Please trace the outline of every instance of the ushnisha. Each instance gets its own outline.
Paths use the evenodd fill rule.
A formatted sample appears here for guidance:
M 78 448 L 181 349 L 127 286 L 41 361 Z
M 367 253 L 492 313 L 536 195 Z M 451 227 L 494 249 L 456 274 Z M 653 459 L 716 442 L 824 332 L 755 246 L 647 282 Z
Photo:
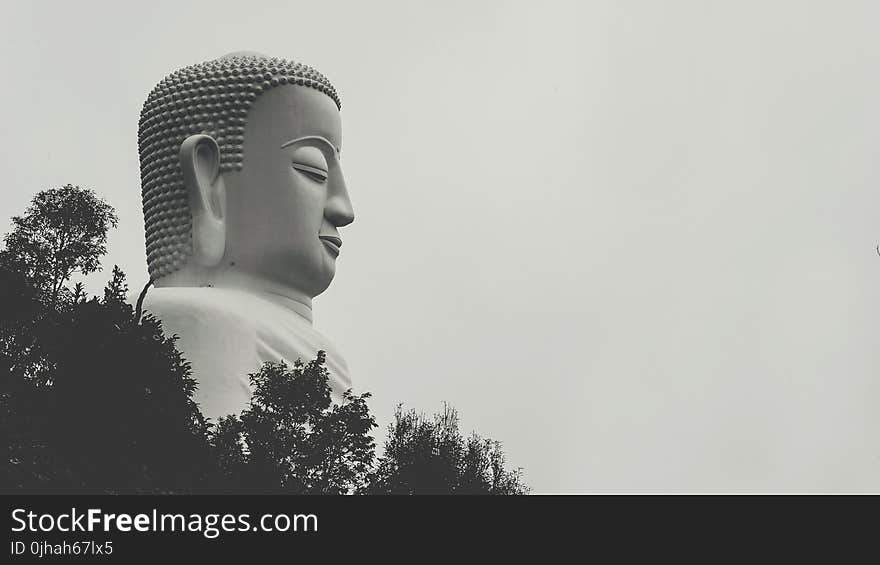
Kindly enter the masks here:
M 153 89 L 144 105 L 139 123 L 139 145 L 148 270 L 155 287 L 146 296 L 142 309 L 160 319 L 167 335 L 178 334 L 178 347 L 190 363 L 199 385 L 195 398 L 208 418 L 238 413 L 250 399 L 248 376 L 266 361 L 309 361 L 324 349 L 335 399 L 351 386 L 347 366 L 332 344 L 312 327 L 312 299 L 330 286 L 342 243 L 339 229 L 355 219 L 340 163 L 342 139 L 339 97 L 327 78 L 307 65 L 253 53 L 234 53 L 215 60 L 187 67 L 169 75 Z

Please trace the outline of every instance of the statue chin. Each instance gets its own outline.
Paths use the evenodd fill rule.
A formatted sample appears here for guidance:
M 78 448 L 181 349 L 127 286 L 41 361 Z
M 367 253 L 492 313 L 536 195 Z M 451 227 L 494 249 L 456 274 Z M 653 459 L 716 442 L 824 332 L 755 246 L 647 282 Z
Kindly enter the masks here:
M 346 364 L 331 343 L 312 327 L 311 299 L 329 287 L 343 242 L 339 229 L 353 222 L 354 214 L 340 163 L 342 136 L 339 97 L 324 75 L 299 63 L 243 51 L 176 71 L 156 86 L 145 103 L 138 128 L 148 265 L 155 287 L 146 294 L 142 310 L 160 320 L 167 335 L 178 335 L 177 347 L 190 363 L 199 387 L 195 396 L 205 416 L 213 419 L 242 411 L 250 400 L 249 376 L 265 362 L 311 361 L 324 349 L 333 397 L 338 401 L 351 384 Z

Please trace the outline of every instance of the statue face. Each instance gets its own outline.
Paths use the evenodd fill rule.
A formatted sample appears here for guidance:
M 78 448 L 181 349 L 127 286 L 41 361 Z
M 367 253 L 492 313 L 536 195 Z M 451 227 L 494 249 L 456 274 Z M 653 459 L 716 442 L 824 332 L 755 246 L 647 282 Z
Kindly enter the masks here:
M 248 115 L 245 129 L 243 168 L 239 171 L 223 173 L 226 184 L 226 268 L 241 270 L 298 290 L 312 297 L 324 291 L 332 280 L 342 240 L 338 229 L 354 221 L 353 211 L 340 166 L 341 122 L 339 111 L 331 98 L 317 90 L 303 86 L 285 85 L 270 89 L 256 99 Z

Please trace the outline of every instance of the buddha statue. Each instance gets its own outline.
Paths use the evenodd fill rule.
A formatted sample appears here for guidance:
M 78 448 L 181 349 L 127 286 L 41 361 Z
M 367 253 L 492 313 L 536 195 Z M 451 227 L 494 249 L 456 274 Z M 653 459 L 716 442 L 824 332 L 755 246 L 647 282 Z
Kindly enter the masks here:
M 199 385 L 195 397 L 204 415 L 212 419 L 240 412 L 250 402 L 249 376 L 267 361 L 308 362 L 324 349 L 335 400 L 351 385 L 346 364 L 331 343 L 312 326 L 312 299 L 329 288 L 343 241 L 338 230 L 354 221 L 353 210 L 340 165 L 341 137 L 340 99 L 331 83 L 313 68 L 288 60 L 241 52 L 179 70 L 162 80 L 149 94 L 139 120 L 139 146 L 148 271 L 155 286 L 145 295 L 142 310 L 161 320 L 166 335 L 178 335 L 177 347 L 190 363 Z

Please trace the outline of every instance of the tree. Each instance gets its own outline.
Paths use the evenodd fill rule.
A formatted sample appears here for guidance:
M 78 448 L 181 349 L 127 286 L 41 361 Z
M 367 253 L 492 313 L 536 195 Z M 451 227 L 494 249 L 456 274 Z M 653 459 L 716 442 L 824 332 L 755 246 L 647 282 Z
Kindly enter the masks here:
M 0 370 L 4 375 L 14 369 L 25 371 L 27 366 L 31 365 L 39 344 L 35 342 L 35 334 L 33 330 L 38 320 L 43 317 L 45 310 L 40 299 L 39 292 L 32 286 L 24 273 L 17 266 L 10 255 L 0 250 L 0 314 Z
M 152 316 L 138 322 L 125 299 L 127 288 L 123 272 L 116 266 L 102 297 L 88 299 L 81 283 L 71 290 L 64 286 L 73 272 L 89 273 L 99 269 L 109 227 L 117 224 L 114 210 L 91 192 L 69 185 L 37 194 L 24 216 L 13 218 L 14 230 L 4 238 L 7 247 L 0 252 L 0 383 L 0 433 L 8 438 L 6 455 L 0 463 L 0 491 L 29 492 L 192 492 L 212 473 L 207 441 L 208 426 L 192 398 L 196 385 L 189 366 Z
M 512 495 L 528 493 L 528 487 L 522 483 L 522 470 L 518 469 L 512 471 L 505 469 L 505 458 L 500 442 L 482 438 L 474 433 L 466 441 L 460 433 L 458 413 L 454 408 L 444 405 L 444 410 L 430 419 L 414 410 L 405 411 L 398 405 L 393 423 L 389 426 L 385 444 L 385 452 L 371 476 L 366 492 L 373 494 L 485 494 Z
M 123 492 L 194 492 L 212 472 L 207 440 L 208 426 L 192 398 L 196 385 L 188 364 L 174 347 L 174 340 L 165 337 L 158 321 L 148 315 L 137 324 L 131 307 L 123 299 L 126 288 L 123 272 L 115 267 L 113 280 L 106 286 L 103 299 L 80 300 L 57 312 L 50 332 L 44 329 L 42 351 L 50 369 L 36 377 L 24 370 L 8 372 L 0 412 L 9 437 L 8 454 L 0 470 L 0 482 L 4 490 L 40 492 Z
M 265 363 L 260 371 L 249 376 L 253 391 L 250 406 L 239 415 L 220 419 L 210 437 L 215 461 L 219 462 L 220 474 L 212 489 L 226 492 L 273 492 L 295 494 L 345 494 L 364 489 L 374 458 L 374 441 L 369 432 L 376 424 L 365 402 L 371 394 L 354 395 L 350 390 L 345 392 L 341 404 L 332 404 L 324 351 L 319 351 L 316 359 L 305 364 L 298 360 L 292 368 L 285 363 Z
M 114 209 L 90 190 L 67 184 L 62 187 L 39 192 L 33 199 L 23 215 L 11 218 L 15 229 L 5 237 L 6 251 L 14 261 L 21 265 L 29 280 L 43 291 L 51 304 L 55 304 L 64 285 L 76 271 L 85 275 L 100 269 L 100 259 L 106 251 L 107 233 L 110 227 L 116 227 L 118 222 Z
M 119 306 L 127 303 L 128 288 L 123 271 L 115 264 L 112 271 L 111 280 L 105 285 L 103 302 L 106 304 L 113 304 Z M 80 295 L 83 291 L 79 282 L 73 296 Z

